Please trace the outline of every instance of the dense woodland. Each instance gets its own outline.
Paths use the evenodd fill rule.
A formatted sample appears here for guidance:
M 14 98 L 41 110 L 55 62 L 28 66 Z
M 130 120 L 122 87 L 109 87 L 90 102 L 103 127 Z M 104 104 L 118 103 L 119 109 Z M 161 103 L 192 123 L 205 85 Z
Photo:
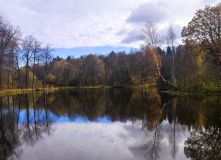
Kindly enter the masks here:
M 0 89 L 36 88 L 50 86 L 75 86 L 79 87 L 90 86 L 112 86 L 116 87 L 135 86 L 172 86 L 173 88 L 189 90 L 216 90 L 220 89 L 221 76 L 220 72 L 221 60 L 221 3 L 214 7 L 207 6 L 203 9 L 198 10 L 187 26 L 184 26 L 181 34 L 183 38 L 183 44 L 175 45 L 176 36 L 172 26 L 169 27 L 166 42 L 168 46 L 166 50 L 161 48 L 160 38 L 158 36 L 156 25 L 152 21 L 147 21 L 143 29 L 143 37 L 145 44 L 140 50 L 132 50 L 128 53 L 123 52 L 115 53 L 113 51 L 106 55 L 95 55 L 91 54 L 77 58 L 69 56 L 65 59 L 58 57 L 53 57 L 53 48 L 48 44 L 45 46 L 32 35 L 23 38 L 19 28 L 13 26 L 0 16 Z

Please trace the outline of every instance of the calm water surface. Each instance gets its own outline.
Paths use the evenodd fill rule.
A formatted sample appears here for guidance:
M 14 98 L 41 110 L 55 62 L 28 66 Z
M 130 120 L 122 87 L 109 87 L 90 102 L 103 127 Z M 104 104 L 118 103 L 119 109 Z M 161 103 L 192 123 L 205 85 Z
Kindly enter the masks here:
M 207 97 L 174 97 L 164 94 L 160 94 L 153 88 L 151 89 L 81 89 L 51 92 L 46 93 L 42 92 L 0 97 L 0 159 L 45 160 L 51 159 L 56 160 L 99 160 L 168 160 L 175 159 L 179 160 L 192 159 L 196 159 L 221 160 L 221 101 L 220 97 L 213 96 Z

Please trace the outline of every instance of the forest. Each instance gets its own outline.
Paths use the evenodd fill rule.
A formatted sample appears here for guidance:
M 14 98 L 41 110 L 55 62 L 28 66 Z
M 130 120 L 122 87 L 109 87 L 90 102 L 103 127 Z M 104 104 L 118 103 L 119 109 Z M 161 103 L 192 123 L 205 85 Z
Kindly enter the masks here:
M 145 44 L 140 50 L 131 49 L 129 53 L 123 51 L 117 53 L 113 51 L 106 55 L 101 55 L 91 54 L 77 58 L 69 56 L 65 59 L 58 56 L 54 57 L 53 47 L 50 44 L 44 45 L 32 35 L 22 38 L 22 33 L 19 27 L 13 26 L 2 17 L 0 17 L 0 89 L 13 89 L 50 87 L 73 86 L 79 87 L 92 86 L 102 86 L 121 87 L 140 86 L 144 87 L 151 86 L 164 86 L 170 89 L 197 91 L 202 90 L 220 90 L 221 84 L 221 75 L 220 71 L 221 61 L 221 3 L 213 7 L 207 6 L 203 9 L 199 9 L 188 25 L 183 27 L 181 34 L 183 39 L 181 44 L 175 45 L 176 36 L 172 25 L 167 30 L 167 47 L 163 50 L 161 39 L 158 35 L 156 24 L 152 21 L 147 21 L 143 28 L 143 37 Z

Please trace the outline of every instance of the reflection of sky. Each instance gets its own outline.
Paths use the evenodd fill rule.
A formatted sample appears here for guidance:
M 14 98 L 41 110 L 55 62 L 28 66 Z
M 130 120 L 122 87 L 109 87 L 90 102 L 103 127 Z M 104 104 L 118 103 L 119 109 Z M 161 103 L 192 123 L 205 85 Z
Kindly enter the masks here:
M 31 159 L 36 160 L 50 159 L 57 160 L 63 159 L 68 160 L 108 160 L 144 160 L 145 150 L 142 150 L 138 147 L 151 139 L 153 132 L 148 132 L 152 134 L 148 138 L 146 130 L 142 130 L 140 126 L 133 125 L 131 122 L 127 122 L 123 123 L 119 122 L 107 123 L 98 123 L 94 122 L 88 123 L 68 122 L 66 123 L 54 123 L 53 126 L 54 130 L 50 136 L 44 135 L 42 139 L 33 147 L 28 147 L 24 144 L 22 147 L 24 153 L 23 154 L 22 159 L 27 160 Z M 159 155 L 159 160 L 168 160 L 172 159 L 170 152 L 170 148 L 168 142 L 168 135 L 164 134 L 161 145 L 161 151 Z M 177 140 L 178 148 L 177 159 L 182 160 L 186 159 L 184 154 L 183 147 L 183 141 L 187 138 L 188 132 L 186 131 L 182 131 Z M 170 126 L 168 124 L 165 120 L 162 124 L 162 127 L 166 128 Z
M 71 118 L 69 117 L 67 116 L 69 115 L 58 116 L 49 111 L 48 110 L 48 115 L 50 122 L 61 123 L 69 122 L 84 123 L 89 123 L 91 122 L 87 117 L 83 117 L 78 115 L 73 114 Z M 46 121 L 45 118 L 45 110 L 38 110 L 36 111 L 35 112 L 35 119 L 38 123 L 40 119 L 41 122 L 45 122 Z M 19 116 L 19 123 L 26 123 L 27 121 L 27 110 L 21 110 Z M 99 117 L 95 120 L 92 122 L 102 123 L 111 123 L 111 120 L 107 117 L 109 116 L 105 116 L 103 117 Z M 30 123 L 34 123 L 34 109 L 29 109 L 29 119 Z M 44 118 L 42 118 L 43 116 Z

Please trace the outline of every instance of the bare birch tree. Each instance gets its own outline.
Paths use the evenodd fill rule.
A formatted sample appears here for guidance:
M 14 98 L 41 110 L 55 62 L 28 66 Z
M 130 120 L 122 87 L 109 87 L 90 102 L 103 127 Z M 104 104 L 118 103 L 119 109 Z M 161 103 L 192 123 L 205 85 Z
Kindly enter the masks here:
M 167 42 L 169 46 L 170 46 L 172 51 L 171 64 L 171 74 L 174 87 L 175 86 L 177 86 L 177 82 L 175 74 L 175 61 L 174 63 L 175 59 L 174 61 L 175 51 L 174 53 L 175 48 L 175 44 L 174 42 L 176 38 L 176 34 L 175 33 L 172 25 L 170 25 L 167 32 Z
M 158 60 L 156 54 L 157 56 L 158 48 L 159 46 L 160 48 L 160 42 L 161 44 L 159 37 L 158 32 L 157 34 L 157 29 L 156 24 L 152 21 L 146 21 L 146 22 L 142 31 L 143 31 L 144 35 L 143 33 L 142 38 L 146 44 L 148 44 L 151 48 L 153 52 L 154 58 L 158 72 L 158 73 L 164 82 L 165 82 L 171 86 L 175 89 L 177 88 L 167 80 L 165 79 L 161 73 Z

